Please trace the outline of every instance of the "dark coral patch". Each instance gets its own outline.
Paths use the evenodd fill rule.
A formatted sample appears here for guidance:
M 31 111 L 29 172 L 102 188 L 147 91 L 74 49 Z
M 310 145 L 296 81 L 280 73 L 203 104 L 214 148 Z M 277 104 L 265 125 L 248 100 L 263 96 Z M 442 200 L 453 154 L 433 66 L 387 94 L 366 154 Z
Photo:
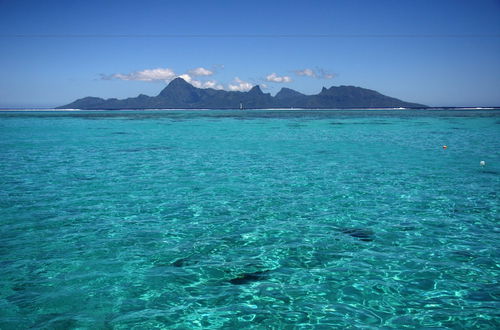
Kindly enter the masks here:
M 261 281 L 267 279 L 269 270 L 265 270 L 267 271 L 259 271 L 251 273 L 245 273 L 241 274 L 234 278 L 228 281 L 232 284 L 236 285 L 240 285 L 247 284 L 252 282 Z
M 374 237 L 374 235 L 373 231 L 369 229 L 355 228 L 346 228 L 341 230 L 341 232 L 350 236 L 358 239 L 365 242 L 369 242 L 373 241 Z

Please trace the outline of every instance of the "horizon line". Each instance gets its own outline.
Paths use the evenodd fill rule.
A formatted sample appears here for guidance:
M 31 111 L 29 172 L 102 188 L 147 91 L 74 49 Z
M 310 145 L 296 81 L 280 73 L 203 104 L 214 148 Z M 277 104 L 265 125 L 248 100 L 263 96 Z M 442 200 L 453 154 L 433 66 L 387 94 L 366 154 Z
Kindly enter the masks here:
M 500 106 L 424 106 L 422 107 L 351 107 L 323 108 L 313 107 L 309 108 L 305 107 L 296 107 L 264 108 L 245 108 L 245 110 L 323 110 L 398 110 L 437 110 L 441 109 L 452 110 L 500 110 Z M 76 109 L 71 108 L 63 109 L 55 107 L 0 107 L 0 112 L 17 111 L 21 110 L 40 111 L 50 110 L 63 111 L 127 111 L 162 110 L 237 110 L 241 110 L 238 108 L 224 108 L 220 107 L 214 108 L 134 108 L 112 109 Z

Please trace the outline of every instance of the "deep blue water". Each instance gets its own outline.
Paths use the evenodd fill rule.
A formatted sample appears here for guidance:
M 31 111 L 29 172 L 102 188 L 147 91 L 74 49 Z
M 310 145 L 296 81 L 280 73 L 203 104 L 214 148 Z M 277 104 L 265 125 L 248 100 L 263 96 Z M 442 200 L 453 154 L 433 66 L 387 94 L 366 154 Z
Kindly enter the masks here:
M 500 111 L 405 110 L 401 111 L 119 111 L 97 112 L 0 112 L 0 329 L 35 329 L 268 328 L 500 328 L 499 194 L 500 182 Z

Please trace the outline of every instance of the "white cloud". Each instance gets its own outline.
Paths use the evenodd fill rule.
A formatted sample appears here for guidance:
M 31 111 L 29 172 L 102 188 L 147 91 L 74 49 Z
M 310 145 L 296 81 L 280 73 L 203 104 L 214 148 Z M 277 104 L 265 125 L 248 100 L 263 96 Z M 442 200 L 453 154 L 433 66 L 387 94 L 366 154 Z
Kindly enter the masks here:
M 197 67 L 197 68 L 189 70 L 188 73 L 193 76 L 210 76 L 214 74 L 214 71 L 201 67 Z
M 203 89 L 210 88 L 214 89 L 223 90 L 224 89 L 223 85 L 214 80 L 206 81 L 193 80 L 190 82 L 194 87 L 201 88 L 205 88 Z
M 244 81 L 237 77 L 235 77 L 233 83 L 228 85 L 227 89 L 231 91 L 246 91 L 250 90 L 253 86 L 251 83 Z
M 317 69 L 318 73 L 318 77 L 322 78 L 323 79 L 331 79 L 335 77 L 335 74 L 333 74 L 325 70 L 320 68 L 321 69 Z
M 184 79 L 186 82 L 191 83 L 192 83 L 193 79 L 192 78 L 189 74 L 181 74 L 183 75 L 179 75 L 178 77 Z
M 294 70 L 295 74 L 299 76 L 303 76 L 312 77 L 320 79 L 331 79 L 335 77 L 335 75 L 321 68 L 318 68 L 315 70 L 307 68 L 306 69 L 298 70 Z
M 164 68 L 148 69 L 125 74 L 121 73 L 106 75 L 102 74 L 100 79 L 107 80 L 111 80 L 115 79 L 119 80 L 134 81 L 159 82 L 169 82 L 177 77 L 183 78 L 187 82 L 198 88 L 203 88 L 224 89 L 223 85 L 214 80 L 202 81 L 195 79 L 195 77 L 204 76 L 211 76 L 216 72 L 202 67 L 198 67 L 188 71 L 188 72 L 180 75 L 176 74 L 171 68 Z
M 162 82 L 169 82 L 178 77 L 183 79 L 190 84 L 198 88 L 210 88 L 218 90 L 241 91 L 249 91 L 254 85 L 237 77 L 230 83 L 226 87 L 221 83 L 215 80 L 201 80 L 196 77 L 207 77 L 215 74 L 217 69 L 210 70 L 202 67 L 198 67 L 179 75 L 169 68 L 164 68 L 148 69 L 125 74 L 119 73 L 108 75 L 101 75 L 101 79 L 106 80 L 114 80 L 112 79 L 131 81 Z M 283 83 L 291 81 L 291 77 L 278 77 L 275 73 L 274 76 L 270 75 L 276 79 L 281 79 Z M 224 66 L 220 65 L 217 67 L 221 68 Z
M 168 68 L 157 68 L 155 69 L 148 69 L 140 71 L 133 72 L 128 74 L 123 74 L 119 73 L 106 76 L 102 76 L 102 79 L 108 80 L 113 79 L 125 80 L 134 81 L 170 81 L 176 77 L 176 73 L 172 69 Z
M 220 84 L 214 80 L 209 80 L 211 81 L 207 81 L 203 82 L 203 87 L 200 88 L 210 88 L 219 90 L 223 90 L 224 88 L 225 87 L 221 84 Z
M 154 69 L 147 69 L 126 74 L 120 73 L 109 75 L 101 75 L 101 79 L 108 80 L 114 79 L 132 81 L 146 81 L 150 82 L 159 81 L 169 82 L 178 76 L 172 69 L 168 68 L 158 68 Z M 214 71 L 202 67 L 198 67 L 188 71 L 188 73 L 181 75 L 186 81 L 191 80 L 192 77 L 201 76 L 210 76 L 214 74 Z
M 279 76 L 275 73 L 271 73 L 270 75 L 266 76 L 266 81 L 268 81 L 278 83 L 287 83 L 292 82 L 292 78 L 288 76 Z
M 214 80 L 204 81 L 197 80 L 192 77 L 188 74 L 183 74 L 178 76 L 195 87 L 200 88 L 207 88 L 220 89 L 218 90 L 224 89 L 223 85 Z
M 316 76 L 315 72 L 311 69 L 306 69 L 308 68 L 301 70 L 296 70 L 295 73 L 299 76 L 303 76 L 316 77 Z

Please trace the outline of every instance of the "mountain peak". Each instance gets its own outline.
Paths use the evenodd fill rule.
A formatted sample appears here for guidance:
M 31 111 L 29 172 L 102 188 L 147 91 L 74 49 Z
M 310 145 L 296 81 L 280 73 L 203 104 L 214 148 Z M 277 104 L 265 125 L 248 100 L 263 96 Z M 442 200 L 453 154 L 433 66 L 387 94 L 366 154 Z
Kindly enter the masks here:
M 248 92 L 248 93 L 255 94 L 263 94 L 263 93 L 259 85 L 255 85 L 255 86 L 251 88 Z
M 289 88 L 283 87 L 275 96 L 276 99 L 283 99 L 300 97 L 305 95 L 299 92 Z
M 170 86 L 193 86 L 187 82 L 187 81 L 180 77 L 177 77 L 170 82 L 167 87 Z
M 174 79 L 160 92 L 159 96 L 168 96 L 173 93 L 178 93 L 184 90 L 191 90 L 195 88 L 195 87 L 190 84 L 182 78 L 178 77 Z

